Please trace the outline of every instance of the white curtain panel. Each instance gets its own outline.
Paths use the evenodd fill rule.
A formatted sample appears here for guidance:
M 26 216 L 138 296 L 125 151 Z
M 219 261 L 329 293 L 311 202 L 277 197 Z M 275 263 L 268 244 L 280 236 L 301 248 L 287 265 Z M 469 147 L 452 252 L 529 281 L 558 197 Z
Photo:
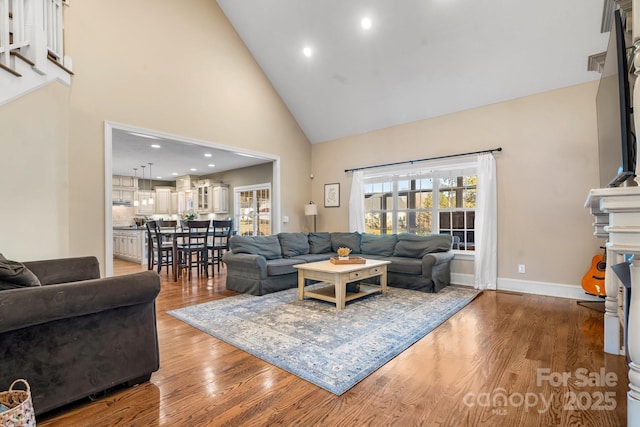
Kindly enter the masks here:
M 478 154 L 477 165 L 477 185 L 475 231 L 475 239 L 474 288 L 479 289 L 497 289 L 497 191 L 495 159 L 491 153 Z
M 364 192 L 364 172 L 360 170 L 357 170 L 352 172 L 352 181 L 349 206 L 349 227 L 350 231 L 364 233 L 365 231 L 365 215 Z

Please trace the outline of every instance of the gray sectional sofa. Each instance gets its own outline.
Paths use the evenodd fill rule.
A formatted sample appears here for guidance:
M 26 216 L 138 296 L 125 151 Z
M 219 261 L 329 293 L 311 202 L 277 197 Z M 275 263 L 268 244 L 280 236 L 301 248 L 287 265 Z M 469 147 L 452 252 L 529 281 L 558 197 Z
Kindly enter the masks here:
M 227 267 L 226 287 L 230 290 L 255 295 L 261 295 L 297 287 L 297 269 L 292 266 L 298 264 L 326 260 L 336 256 L 338 247 L 347 247 L 351 249 L 351 255 L 371 259 L 383 259 L 392 262 L 388 266 L 388 285 L 398 287 L 428 292 L 437 292 L 449 284 L 450 278 L 450 263 L 453 258 L 451 235 L 432 235 L 422 236 L 406 233 L 386 235 L 379 235 L 351 232 L 321 232 L 317 233 L 282 233 L 266 236 L 232 236 L 229 243 L 231 248 L 222 258 Z

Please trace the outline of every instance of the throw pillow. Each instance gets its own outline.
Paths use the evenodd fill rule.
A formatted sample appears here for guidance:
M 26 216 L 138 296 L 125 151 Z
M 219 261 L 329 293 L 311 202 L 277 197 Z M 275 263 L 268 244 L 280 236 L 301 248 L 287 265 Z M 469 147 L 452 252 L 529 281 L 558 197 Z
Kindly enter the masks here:
M 280 242 L 283 257 L 287 258 L 309 254 L 310 249 L 307 235 L 301 232 L 293 233 L 282 232 L 277 235 Z
M 433 235 L 421 236 L 407 233 L 397 234 L 398 241 L 394 250 L 393 256 L 397 256 L 415 258 L 422 258 L 425 254 L 440 252 L 445 252 L 451 249 L 452 245 L 452 240 L 450 235 Z
M 249 254 L 262 255 L 267 259 L 275 259 L 282 258 L 282 254 L 280 244 L 276 235 L 262 236 L 236 236 L 231 237 L 229 241 L 230 247 L 233 253 L 244 253 Z
M 38 278 L 23 264 L 19 262 L 6 259 L 1 253 L 0 256 L 0 290 L 15 289 L 15 288 L 41 286 L 41 284 Z

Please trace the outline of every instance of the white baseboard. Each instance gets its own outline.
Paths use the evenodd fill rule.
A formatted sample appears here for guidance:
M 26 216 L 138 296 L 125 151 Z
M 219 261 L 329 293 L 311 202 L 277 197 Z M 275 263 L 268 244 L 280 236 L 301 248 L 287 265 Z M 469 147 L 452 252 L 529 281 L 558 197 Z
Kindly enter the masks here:
M 581 286 L 543 282 L 532 281 L 507 278 L 498 278 L 497 283 L 497 289 L 501 290 L 531 294 L 574 299 L 578 300 L 601 301 L 603 299 L 585 293 Z M 474 276 L 470 274 L 451 273 L 451 284 L 474 287 Z

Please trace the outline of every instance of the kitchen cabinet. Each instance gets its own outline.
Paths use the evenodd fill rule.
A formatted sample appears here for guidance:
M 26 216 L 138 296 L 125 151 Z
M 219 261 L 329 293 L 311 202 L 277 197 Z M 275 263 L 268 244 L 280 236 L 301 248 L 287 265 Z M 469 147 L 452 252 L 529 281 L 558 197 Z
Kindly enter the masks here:
M 229 187 L 218 182 L 217 182 L 206 179 L 195 182 L 196 188 L 195 196 L 196 210 L 200 213 L 224 213 L 228 212 L 228 199 Z
M 172 214 L 176 213 L 180 214 L 179 207 L 179 203 L 178 192 L 176 191 L 172 191 L 170 195 L 170 204 L 171 208 L 170 209 Z
M 113 257 L 142 264 L 146 264 L 147 260 L 147 234 L 145 229 L 122 229 L 114 228 L 113 233 Z
M 136 199 L 137 195 L 137 178 L 128 176 L 112 175 L 112 201 L 114 205 L 127 205 L 131 206 Z
M 112 189 L 112 202 L 115 204 L 133 205 L 135 198 L 135 189 Z
M 137 184 L 138 178 L 128 176 L 112 175 L 112 187 L 122 187 L 130 189 L 137 189 Z
M 207 213 L 211 212 L 212 204 L 212 186 L 208 183 L 204 183 L 198 184 L 196 191 L 196 210 L 200 213 Z
M 229 213 L 229 187 L 226 185 L 218 185 L 213 188 L 213 194 L 212 199 L 213 205 L 213 213 Z
M 142 215 L 153 215 L 155 212 L 155 195 L 154 191 L 150 190 L 138 190 L 139 205 L 137 207 L 137 214 Z
M 178 211 L 176 210 L 172 210 L 171 197 L 173 187 L 155 187 L 155 214 L 171 214 Z

